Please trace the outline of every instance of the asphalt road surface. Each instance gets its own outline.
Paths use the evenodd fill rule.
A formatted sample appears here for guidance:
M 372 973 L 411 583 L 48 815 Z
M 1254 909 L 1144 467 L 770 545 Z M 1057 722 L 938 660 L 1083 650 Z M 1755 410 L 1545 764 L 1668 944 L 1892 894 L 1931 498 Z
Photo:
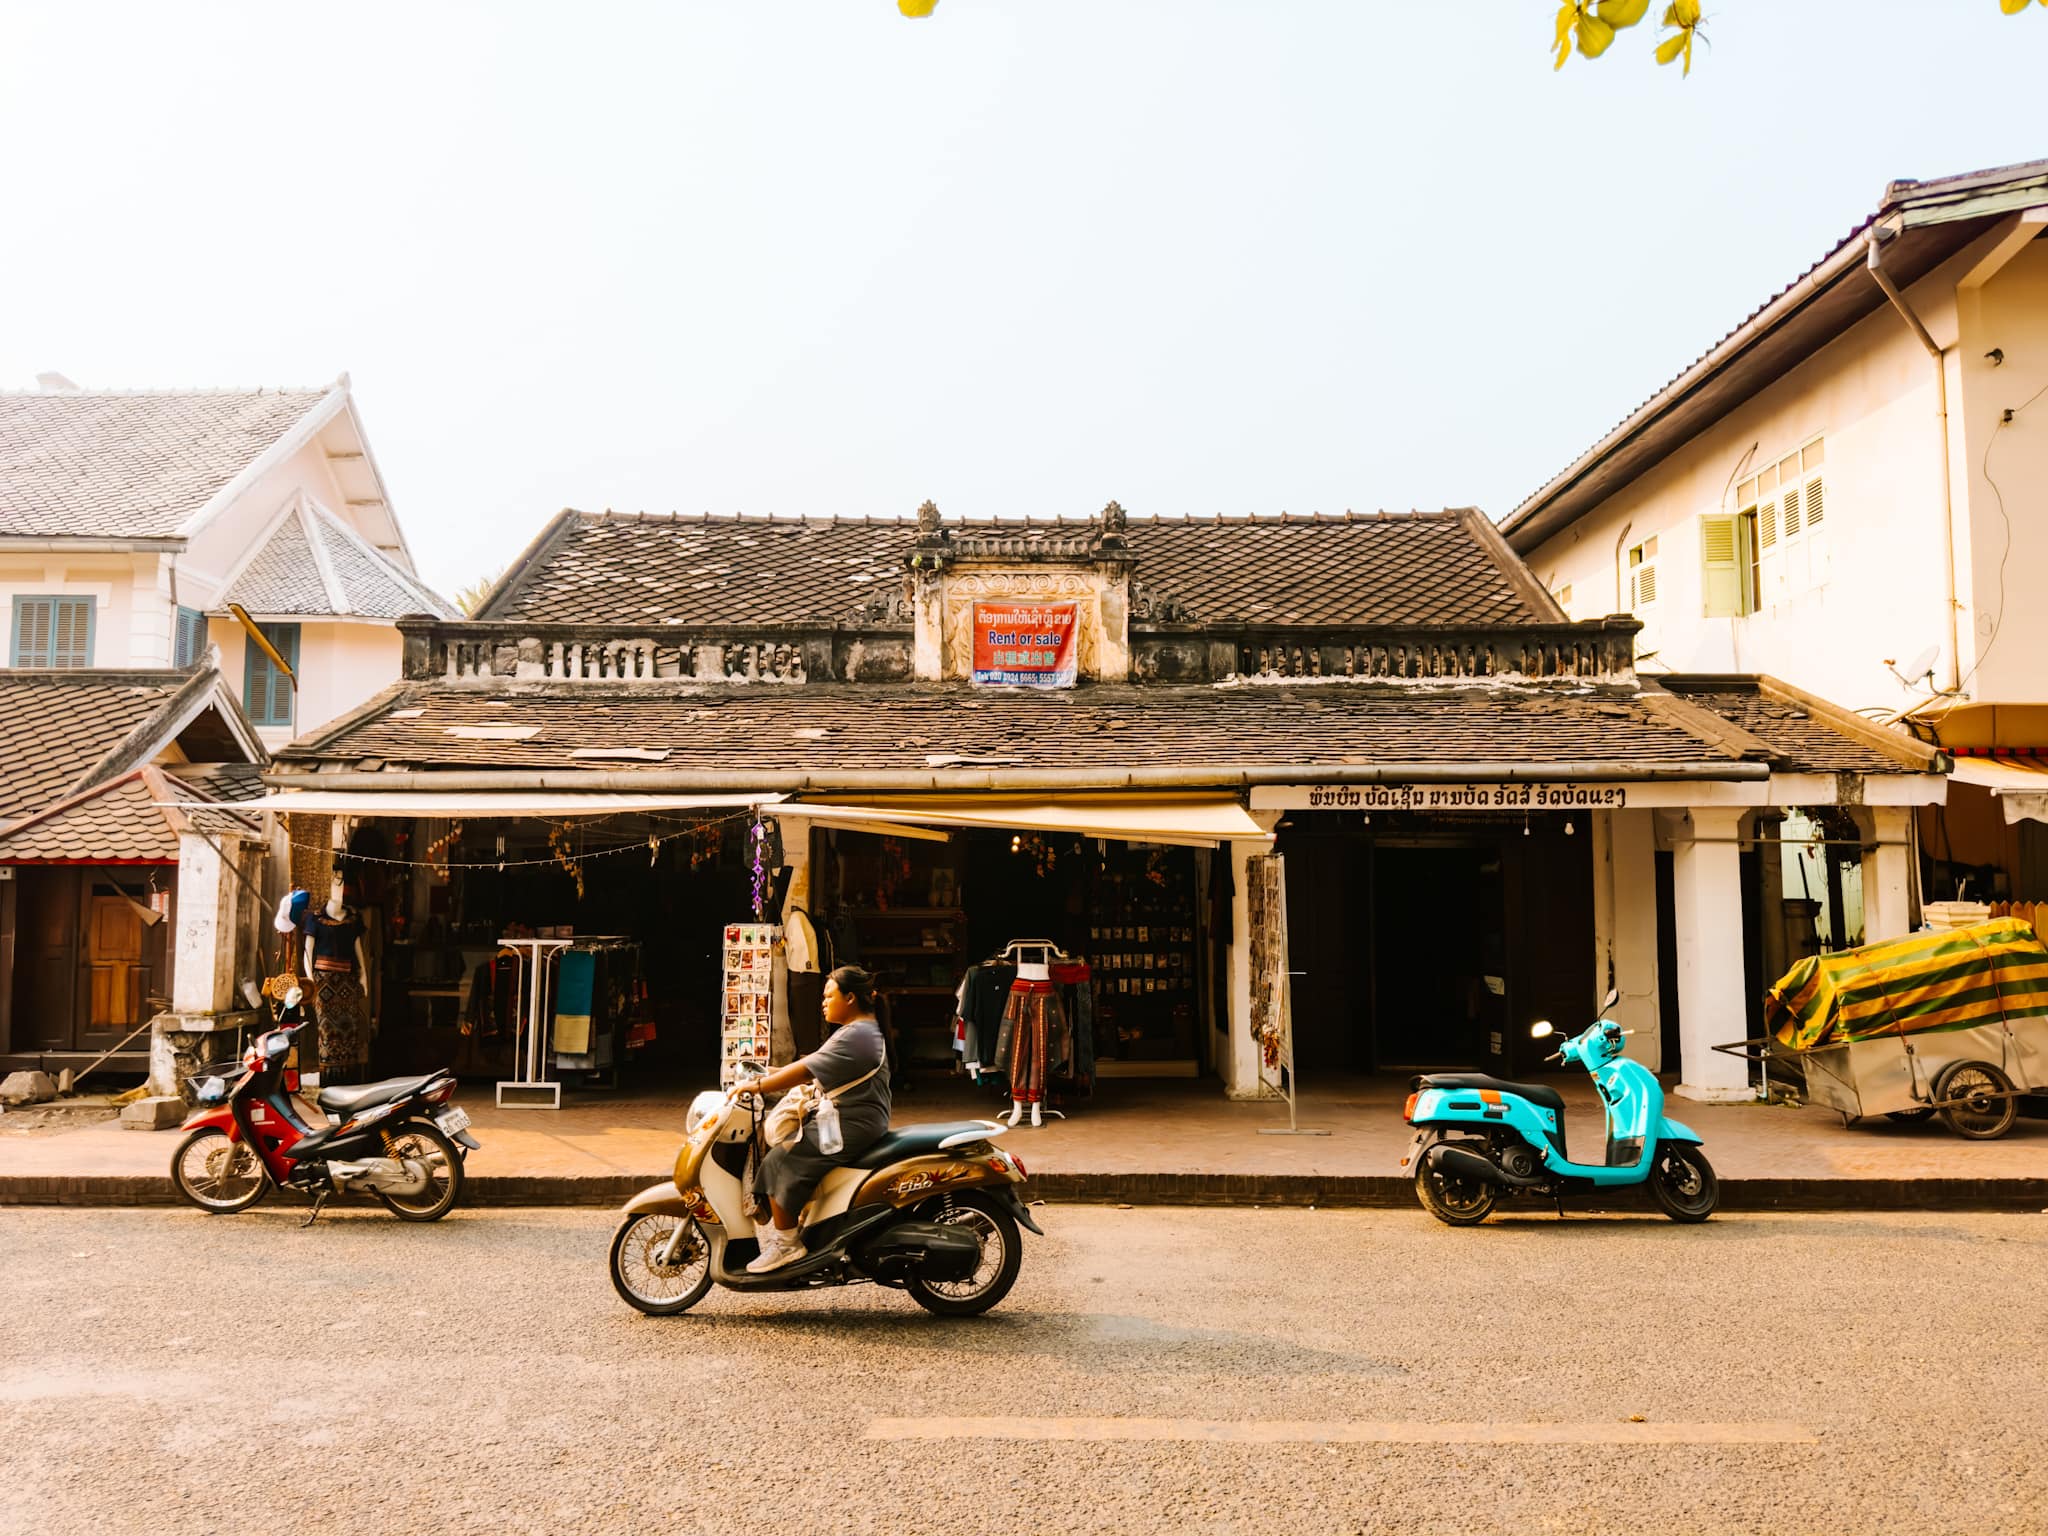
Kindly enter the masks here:
M 309 1231 L 283 1206 L 225 1219 L 172 1210 L 0 1210 L 0 1530 L 25 1533 L 758 1531 L 772 1535 L 1006 1532 L 2013 1532 L 2048 1531 L 2048 1215 L 1729 1216 L 1689 1229 L 1654 1218 L 1531 1218 L 1453 1232 L 1419 1213 L 1043 1207 L 1018 1290 L 985 1320 L 944 1322 L 879 1287 L 751 1299 L 716 1290 L 686 1318 L 645 1320 L 616 1301 L 604 1272 L 610 1214 L 578 1210 L 460 1211 L 439 1226 L 406 1226 L 371 1210 L 333 1210 Z

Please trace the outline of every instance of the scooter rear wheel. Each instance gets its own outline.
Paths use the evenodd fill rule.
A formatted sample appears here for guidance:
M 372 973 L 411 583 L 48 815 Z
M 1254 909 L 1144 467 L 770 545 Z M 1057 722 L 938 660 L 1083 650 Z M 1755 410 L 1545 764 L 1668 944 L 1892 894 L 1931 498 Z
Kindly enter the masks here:
M 693 1217 L 668 1212 L 646 1212 L 628 1216 L 616 1232 L 611 1247 L 609 1266 L 614 1289 L 628 1305 L 649 1316 L 675 1316 L 694 1306 L 709 1290 L 712 1283 L 710 1245 Z M 660 1263 L 680 1223 L 685 1227 L 673 1266 Z
M 981 1244 L 981 1261 L 974 1275 L 963 1281 L 935 1281 L 912 1275 L 905 1280 L 905 1288 L 918 1304 L 936 1315 L 958 1317 L 981 1315 L 995 1306 L 1011 1291 L 1021 1269 L 1022 1245 L 1018 1225 L 1006 1209 L 976 1194 L 958 1195 L 932 1217 L 938 1222 L 959 1225 L 973 1233 Z
M 1659 1146 L 1651 1168 L 1648 1182 L 1654 1199 L 1669 1218 L 1680 1223 L 1696 1223 L 1706 1220 L 1713 1212 L 1718 1202 L 1718 1180 L 1711 1165 L 1697 1146 L 1685 1143 L 1666 1143 Z
M 406 1221 L 423 1222 L 441 1219 L 454 1207 L 461 1193 L 464 1177 L 462 1154 L 437 1127 L 420 1121 L 408 1121 L 390 1132 L 387 1155 L 400 1159 L 421 1161 L 427 1163 L 427 1188 L 415 1194 L 401 1195 L 375 1190 L 376 1198 L 393 1214 Z
M 1415 1181 L 1416 1194 L 1422 1207 L 1439 1220 L 1452 1226 L 1470 1226 L 1483 1222 L 1496 1206 L 1499 1196 L 1499 1187 L 1482 1181 L 1452 1178 L 1433 1169 L 1425 1158 L 1419 1161 Z

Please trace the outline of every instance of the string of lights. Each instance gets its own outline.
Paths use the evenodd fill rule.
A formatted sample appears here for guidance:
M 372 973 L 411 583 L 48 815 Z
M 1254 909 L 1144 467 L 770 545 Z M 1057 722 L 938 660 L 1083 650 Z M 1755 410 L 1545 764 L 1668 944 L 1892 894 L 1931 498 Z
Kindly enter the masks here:
M 600 848 L 554 853 L 541 858 L 460 860 L 435 857 L 407 859 L 337 850 L 322 844 L 292 842 L 288 845 L 296 850 L 361 863 L 406 868 L 500 870 L 544 866 L 560 867 L 564 861 L 579 862 L 634 852 L 653 853 L 670 841 L 691 838 L 733 822 L 754 820 L 752 809 L 692 824 L 681 831 L 650 835 L 643 839 Z

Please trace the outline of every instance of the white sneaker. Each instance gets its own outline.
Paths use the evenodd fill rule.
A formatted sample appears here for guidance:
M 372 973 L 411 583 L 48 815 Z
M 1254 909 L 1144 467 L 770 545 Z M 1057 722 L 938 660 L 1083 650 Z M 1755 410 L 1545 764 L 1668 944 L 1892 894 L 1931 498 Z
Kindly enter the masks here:
M 785 1233 L 771 1225 L 764 1224 L 755 1228 L 760 1247 L 760 1254 L 746 1266 L 746 1272 L 757 1274 L 771 1272 L 804 1257 L 805 1250 L 797 1231 Z

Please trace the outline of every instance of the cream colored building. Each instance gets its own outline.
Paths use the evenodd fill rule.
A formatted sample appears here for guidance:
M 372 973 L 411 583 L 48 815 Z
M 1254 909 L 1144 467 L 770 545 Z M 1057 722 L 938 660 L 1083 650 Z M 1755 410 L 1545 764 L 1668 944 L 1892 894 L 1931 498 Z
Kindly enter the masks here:
M 2048 562 L 2048 242 L 2048 160 L 1928 182 L 1893 182 L 1869 218 L 1516 509 L 1502 531 L 1574 619 L 1626 611 L 1643 622 L 1638 659 L 1645 673 L 1770 672 L 1883 723 L 1900 722 L 1958 757 L 1950 804 L 1886 832 L 1917 844 L 1927 897 L 2048 897 L 2048 830 L 2037 821 L 2048 785 L 2048 608 L 2036 588 Z M 1816 898 L 1846 907 L 1834 920 L 1837 939 L 1862 933 L 1854 889 Z
M 400 643 L 392 621 L 407 614 L 452 618 L 453 608 L 420 582 L 344 376 L 323 390 L 96 391 L 50 375 L 37 391 L 0 394 L 0 609 L 8 622 L 4 663 L 11 668 L 135 669 L 197 665 L 217 645 L 221 669 L 267 746 L 275 747 L 355 706 L 398 676 Z M 230 602 L 262 626 L 299 677 L 294 690 L 246 639 Z

